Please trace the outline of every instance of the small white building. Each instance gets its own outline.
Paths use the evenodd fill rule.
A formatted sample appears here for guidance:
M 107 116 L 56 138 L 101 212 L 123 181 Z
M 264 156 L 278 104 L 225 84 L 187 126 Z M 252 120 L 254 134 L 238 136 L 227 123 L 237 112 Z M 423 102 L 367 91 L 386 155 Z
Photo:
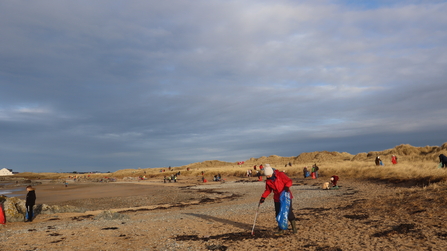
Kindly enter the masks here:
M 11 169 L 3 168 L 1 169 L 0 170 L 0 176 L 4 176 L 13 175 L 13 173 Z

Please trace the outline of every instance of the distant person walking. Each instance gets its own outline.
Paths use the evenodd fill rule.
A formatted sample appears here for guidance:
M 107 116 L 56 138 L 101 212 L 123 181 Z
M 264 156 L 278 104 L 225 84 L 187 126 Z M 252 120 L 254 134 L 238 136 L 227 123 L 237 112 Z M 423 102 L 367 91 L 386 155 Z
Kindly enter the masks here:
M 290 199 L 293 199 L 292 192 L 291 194 L 290 188 L 292 185 L 292 180 L 283 172 L 274 169 L 267 163 L 264 168 L 264 173 L 266 177 L 266 184 L 264 193 L 262 195 L 259 203 L 263 203 L 270 193 L 273 191 L 274 195 L 275 216 L 277 216 L 280 212 L 281 207 L 280 196 L 283 191 L 290 192 Z M 297 233 L 295 218 L 292 207 L 292 202 L 290 202 L 290 206 L 288 215 L 288 219 L 292 226 L 293 233 Z M 275 234 L 280 235 L 284 233 L 284 230 L 281 230 Z
M 313 168 L 314 174 L 315 172 L 315 177 L 318 178 L 319 178 L 319 167 L 315 164 L 317 163 L 315 163 L 312 168 Z
M 375 159 L 375 162 L 376 166 L 379 166 L 381 161 L 379 156 L 378 155 Z
M 391 160 L 392 164 L 397 164 L 397 157 L 394 155 L 393 154 Z
M 443 168 L 447 167 L 447 158 L 444 154 L 440 154 L 439 157 L 440 163 L 442 168 Z
M 36 198 L 36 196 L 35 189 L 30 185 L 26 187 L 26 188 L 28 192 L 26 196 L 26 200 L 25 204 L 26 208 L 26 217 L 25 222 L 32 222 L 33 218 L 33 208 L 35 204 Z

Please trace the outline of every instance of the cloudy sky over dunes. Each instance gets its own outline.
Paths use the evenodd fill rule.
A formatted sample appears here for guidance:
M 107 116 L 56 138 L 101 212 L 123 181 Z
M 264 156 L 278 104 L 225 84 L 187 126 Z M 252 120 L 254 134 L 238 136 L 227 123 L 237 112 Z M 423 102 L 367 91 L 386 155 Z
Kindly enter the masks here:
M 352 1 L 344 0 L 280 1 L 229 1 L 225 0 L 171 1 L 130 0 L 122 1 L 42 1 L 1 1 L 0 7 L 0 168 L 11 168 L 15 171 L 113 171 L 125 168 L 175 166 L 208 160 L 238 161 L 270 155 L 296 156 L 303 152 L 330 151 L 356 153 L 388 149 L 400 144 L 410 144 L 415 146 L 440 145 L 447 141 L 447 1 Z

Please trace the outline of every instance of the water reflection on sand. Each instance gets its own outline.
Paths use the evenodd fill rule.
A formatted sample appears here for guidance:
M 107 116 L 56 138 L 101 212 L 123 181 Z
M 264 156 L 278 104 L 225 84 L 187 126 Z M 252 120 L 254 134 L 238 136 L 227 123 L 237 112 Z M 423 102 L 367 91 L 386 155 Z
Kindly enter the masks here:
M 26 190 L 26 188 L 24 187 L 11 188 L 9 185 L 11 185 L 14 183 L 0 183 L 0 196 L 3 195 L 7 196 L 8 197 L 17 197 L 23 195 L 23 193 L 20 193 Z

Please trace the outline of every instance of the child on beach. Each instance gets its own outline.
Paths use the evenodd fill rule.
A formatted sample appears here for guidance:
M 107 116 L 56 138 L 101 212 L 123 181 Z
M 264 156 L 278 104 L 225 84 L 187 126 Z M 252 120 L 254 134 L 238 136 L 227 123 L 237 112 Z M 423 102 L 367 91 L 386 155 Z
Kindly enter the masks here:
M 36 198 L 35 189 L 30 185 L 26 187 L 26 188 L 28 192 L 26 196 L 26 200 L 25 204 L 26 208 L 26 217 L 25 222 L 32 222 L 33 218 L 33 207 L 35 204 Z

